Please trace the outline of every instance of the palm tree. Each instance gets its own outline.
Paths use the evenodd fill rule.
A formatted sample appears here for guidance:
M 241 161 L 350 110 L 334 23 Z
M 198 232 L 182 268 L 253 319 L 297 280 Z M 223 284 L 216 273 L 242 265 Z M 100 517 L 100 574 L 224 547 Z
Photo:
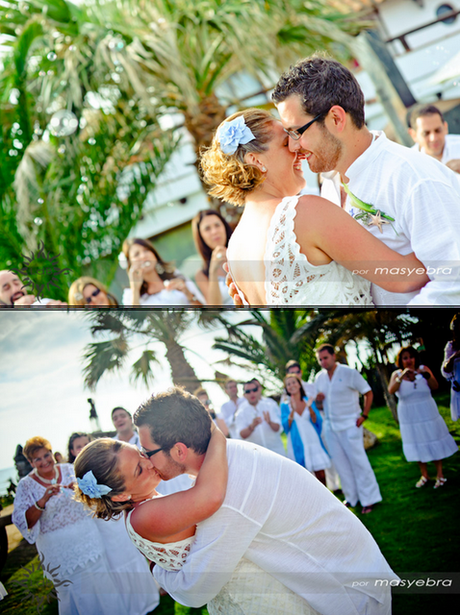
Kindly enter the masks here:
M 88 344 L 84 356 L 85 362 L 83 370 L 85 386 L 94 390 L 101 377 L 107 372 L 115 372 L 123 367 L 130 352 L 139 346 L 143 348 L 140 355 L 132 365 L 131 374 L 133 381 L 143 381 L 147 386 L 155 380 L 153 366 L 159 363 L 159 358 L 150 345 L 159 342 L 165 346 L 166 358 L 170 366 L 172 379 L 175 385 L 183 386 L 191 393 L 200 386 L 200 380 L 185 356 L 185 348 L 180 341 L 181 337 L 189 328 L 193 321 L 204 327 L 210 327 L 224 322 L 224 317 L 217 312 L 198 312 L 169 309 L 165 309 L 161 311 L 149 310 L 95 311 L 88 314 L 91 332 L 94 337 L 103 336 L 103 340 Z
M 345 346 L 352 341 L 357 345 L 358 340 L 366 340 L 372 357 L 363 364 L 363 368 L 369 367 L 375 369 L 385 402 L 391 411 L 393 416 L 397 422 L 396 402 L 394 396 L 388 392 L 388 385 L 391 374 L 391 364 L 388 357 L 388 351 L 395 342 L 401 345 L 406 341 L 413 338 L 414 328 L 418 318 L 412 316 L 408 310 L 365 309 L 346 312 L 339 310 L 319 310 L 317 316 L 304 325 L 299 331 L 299 335 L 304 335 L 309 339 L 315 338 L 319 342 L 328 342 L 339 348 L 339 352 L 345 353 Z
M 0 213 L 3 230 L 0 241 L 0 261 L 3 267 L 18 268 L 26 260 L 38 261 L 28 267 L 29 277 L 34 278 L 45 267 L 39 260 L 42 245 L 47 254 L 55 257 L 57 269 L 70 271 L 75 279 L 84 272 L 109 283 L 115 272 L 120 244 L 141 216 L 145 199 L 178 143 L 178 136 L 160 128 L 153 109 L 145 104 L 145 90 L 140 97 L 125 77 L 116 58 L 107 62 L 102 58 L 112 50 L 113 36 L 107 40 L 107 25 L 89 24 L 85 9 L 64 0 L 37 1 L 32 4 L 5 1 L 0 7 L 0 32 L 6 35 L 11 51 L 2 58 L 4 66 L 0 79 Z M 70 282 L 60 275 L 55 286 L 62 299 Z
M 228 353 L 231 362 L 235 364 L 235 358 L 242 359 L 241 365 L 259 373 L 269 384 L 274 390 L 278 389 L 285 374 L 285 365 L 288 360 L 293 358 L 299 361 L 306 375 L 311 371 L 316 363 L 313 350 L 314 344 L 309 341 L 306 336 L 299 335 L 299 331 L 315 314 L 314 310 L 280 309 L 269 310 L 250 310 L 250 317 L 236 324 L 225 323 L 227 338 L 216 337 L 213 347 Z M 250 332 L 252 327 L 257 327 L 262 333 L 262 340 L 256 332 Z

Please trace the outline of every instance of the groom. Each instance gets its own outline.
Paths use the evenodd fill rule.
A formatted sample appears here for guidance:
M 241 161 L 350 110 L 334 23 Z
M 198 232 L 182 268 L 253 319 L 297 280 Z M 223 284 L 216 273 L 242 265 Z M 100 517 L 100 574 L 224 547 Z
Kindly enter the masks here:
M 388 565 L 371 535 L 358 519 L 315 478 L 301 466 L 264 448 L 238 440 L 226 442 L 229 473 L 226 498 L 218 512 L 197 526 L 195 542 L 180 572 L 167 571 L 155 566 L 154 576 L 160 584 L 181 604 L 198 607 L 213 599 L 229 580 L 239 561 L 244 557 L 260 567 L 301 597 L 314 609 L 324 615 L 391 615 L 390 581 L 395 584 L 397 578 Z M 204 407 L 195 397 L 178 388 L 174 388 L 151 397 L 136 411 L 134 420 L 139 430 L 141 443 L 157 472 L 164 481 L 183 473 L 198 474 L 210 439 L 211 420 Z M 251 591 L 257 592 L 256 584 Z
M 370 132 L 364 124 L 364 95 L 356 79 L 346 67 L 336 61 L 317 55 L 298 62 L 281 76 L 272 95 L 285 130 L 289 135 L 290 150 L 304 154 L 312 171 L 323 174 L 322 196 L 343 207 L 369 231 L 391 248 L 401 254 L 415 253 L 426 269 L 431 281 L 418 293 L 401 294 L 391 293 L 373 285 L 372 293 L 375 305 L 407 304 L 412 305 L 458 305 L 460 301 L 460 187 L 459 176 L 432 158 L 388 140 L 383 132 Z M 365 212 L 366 205 L 372 205 L 373 212 Z M 372 267 L 372 255 L 369 255 L 369 267 Z

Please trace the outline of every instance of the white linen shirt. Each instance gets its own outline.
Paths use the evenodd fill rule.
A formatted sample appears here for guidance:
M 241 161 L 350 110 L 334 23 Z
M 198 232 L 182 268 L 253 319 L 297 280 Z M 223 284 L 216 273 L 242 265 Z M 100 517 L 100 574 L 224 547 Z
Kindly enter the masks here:
M 359 394 L 363 395 L 372 389 L 367 382 L 358 371 L 343 364 L 336 364 L 336 368 L 331 379 L 330 379 L 326 370 L 321 370 L 316 376 L 315 385 L 316 389 L 316 393 L 323 393 L 325 397 L 323 405 L 325 420 L 333 431 L 341 431 L 356 425 L 356 420 L 361 414 L 361 409 L 359 403 Z
M 377 226 L 362 226 L 396 252 L 405 255 L 413 251 L 427 269 L 430 282 L 419 291 L 411 293 L 391 293 L 373 284 L 371 289 L 374 305 L 459 305 L 460 299 L 460 176 L 432 158 L 388 140 L 383 132 L 374 132 L 378 136 L 364 153 L 355 160 L 345 173 L 349 180 L 348 187 L 355 196 L 394 218 L 395 223 L 383 225 L 381 234 Z M 341 205 L 339 172 L 323 173 L 322 197 Z M 358 212 L 347 194 L 345 209 L 354 216 Z M 381 266 L 373 263 L 370 255 L 370 266 Z
M 190 301 L 184 293 L 178 290 L 169 290 L 166 288 L 152 295 L 144 294 L 140 297 L 139 304 L 142 305 L 190 305 Z M 185 284 L 188 290 L 204 305 L 206 304 L 204 297 L 193 282 L 190 280 L 186 279 Z M 132 291 L 130 287 L 123 290 L 122 305 L 127 306 L 132 306 Z
M 236 429 L 239 434 L 251 424 L 256 416 L 262 417 L 262 421 L 245 440 L 252 443 L 265 447 L 281 455 L 286 455 L 283 443 L 281 437 L 282 430 L 280 409 L 274 400 L 267 398 L 262 398 L 254 407 L 246 400 L 242 403 L 237 412 L 235 418 Z M 273 431 L 268 422 L 264 419 L 263 412 L 268 412 L 270 416 L 271 421 L 280 425 L 279 431 Z
M 138 432 L 134 430 L 133 435 L 129 441 L 129 444 L 134 445 L 140 450 L 142 449 Z M 121 441 L 117 433 L 113 438 L 115 440 Z
M 226 496 L 222 507 L 211 517 L 197 525 L 196 538 L 180 571 L 167 571 L 155 566 L 154 577 L 180 603 L 189 606 L 199 607 L 211 600 L 231 578 L 233 571 L 243 556 L 266 571 L 308 602 L 311 606 L 323 615 L 356 615 L 361 612 L 355 606 L 365 594 L 381 602 L 388 598 L 389 587 L 383 588 L 374 579 L 397 579 L 385 560 L 372 536 L 359 520 L 312 475 L 301 466 L 268 450 L 240 440 L 228 440 L 227 447 L 229 474 Z
M 456 159 L 460 159 L 460 135 L 451 135 L 447 134 L 445 138 L 445 143 L 442 155 L 441 163 L 445 164 L 450 161 Z M 422 153 L 427 154 L 424 150 L 419 148 L 421 147 L 417 143 L 411 148 Z
M 236 403 L 230 399 L 222 405 L 220 410 L 219 417 L 223 419 L 229 431 L 231 438 L 241 439 L 241 437 L 239 432 L 236 427 L 235 418 L 237 409 L 239 408 L 242 403 L 246 401 L 244 397 L 241 397 L 237 399 Z

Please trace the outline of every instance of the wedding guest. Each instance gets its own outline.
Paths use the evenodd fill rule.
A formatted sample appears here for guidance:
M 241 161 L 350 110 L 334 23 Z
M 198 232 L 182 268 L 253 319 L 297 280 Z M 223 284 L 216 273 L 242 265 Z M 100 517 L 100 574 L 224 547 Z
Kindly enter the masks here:
M 73 499 L 74 470 L 71 464 L 55 464 L 50 443 L 42 437 L 33 437 L 26 442 L 24 452 L 33 467 L 33 471 L 19 481 L 14 503 L 13 522 L 30 544 L 35 544 L 39 553 L 44 574 L 54 584 L 58 599 L 59 615 L 86 615 L 96 613 L 100 615 L 125 615 L 130 612 L 129 605 L 119 591 L 117 581 L 108 568 L 105 548 L 96 524 L 82 504 Z M 139 615 L 143 615 L 157 606 L 159 600 L 153 595 L 143 597 L 147 608 L 134 611 Z
M 0 307 L 17 307 L 36 306 L 57 307 L 66 306 L 67 304 L 59 300 L 44 298 L 38 298 L 34 295 L 26 294 L 25 288 L 19 277 L 11 271 L 7 270 L 0 270 Z
M 229 431 L 225 422 L 221 417 L 217 416 L 216 412 L 215 412 L 210 399 L 207 392 L 204 388 L 200 387 L 194 391 L 194 394 L 205 407 L 209 413 L 215 425 L 221 430 L 223 434 L 227 437 L 229 436 Z
M 195 276 L 196 283 L 203 294 L 208 305 L 233 305 L 233 301 L 229 294 L 225 281 L 226 274 L 222 267 L 226 260 L 226 250 L 232 231 L 231 227 L 219 212 L 213 209 L 199 211 L 192 221 L 192 231 L 196 249 L 203 259 L 203 266 Z
M 373 506 L 382 499 L 375 475 L 366 453 L 363 441 L 363 423 L 368 418 L 373 398 L 373 394 L 369 385 L 358 371 L 348 366 L 337 363 L 334 347 L 327 343 L 321 345 L 316 351 L 317 360 L 322 369 L 316 376 L 315 385 L 317 393 L 316 399 L 322 401 L 325 414 L 325 423 L 324 432 L 328 450 L 338 472 L 345 497 L 345 505 L 353 507 L 360 501 L 363 515 L 372 512 Z M 364 407 L 361 413 L 359 402 L 359 395 L 364 395 Z
M 57 464 L 59 464 L 64 463 L 64 459 L 61 453 L 57 451 L 54 454 L 54 458 Z
M 109 292 L 106 286 L 94 278 L 87 276 L 79 278 L 73 282 L 69 289 L 68 298 L 68 302 L 70 306 L 93 307 L 118 307 L 118 302 L 114 295 Z
M 451 383 L 451 402 L 450 407 L 452 420 L 455 421 L 460 417 L 460 313 L 454 316 L 450 324 L 450 328 L 452 332 L 452 340 L 447 343 L 444 354 L 444 361 L 442 367 L 442 375 Z
M 371 289 L 374 305 L 458 305 L 460 301 L 460 232 L 460 176 L 428 157 L 388 140 L 383 132 L 368 130 L 364 122 L 364 95 L 354 76 L 346 67 L 335 61 L 317 54 L 299 62 L 284 73 L 276 85 L 272 96 L 284 127 L 289 135 L 289 146 L 292 151 L 305 156 L 311 170 L 322 174 L 322 196 L 345 209 L 371 233 L 389 247 L 402 255 L 414 252 L 427 271 L 429 281 L 421 290 L 400 294 L 383 290 L 375 279 Z M 369 263 L 374 259 L 369 253 Z
M 133 426 L 132 415 L 125 409 L 121 407 L 115 407 L 112 411 L 112 421 L 117 433 L 114 437 L 115 440 L 119 440 L 134 445 L 140 449 L 141 447 L 138 433 Z
M 240 406 L 236 414 L 235 419 L 236 428 L 239 434 L 241 439 L 267 448 L 272 451 L 284 456 L 286 455 L 283 443 L 281 437 L 281 418 L 279 408 L 274 400 L 267 398 L 262 398 L 262 387 L 257 379 L 252 379 L 244 384 L 244 393 L 245 401 Z
M 238 386 L 236 381 L 232 379 L 228 379 L 225 383 L 225 391 L 230 399 L 221 406 L 220 415 L 226 424 L 231 438 L 241 438 L 236 427 L 235 420 L 236 413 L 241 404 L 245 401 L 244 397 L 238 397 Z
M 124 290 L 122 302 L 124 306 L 151 305 L 181 305 L 200 306 L 205 303 L 204 298 L 193 282 L 181 275 L 172 264 L 163 260 L 150 241 L 140 238 L 126 239 L 123 245 L 123 252 L 127 265 L 130 288 Z
M 415 142 L 414 149 L 434 158 L 444 164 L 455 172 L 460 173 L 460 135 L 452 135 L 448 134 L 448 125 L 439 109 L 435 106 L 430 104 L 419 105 L 410 113 L 410 125 L 409 132 L 412 138 Z
M 398 416 L 403 446 L 403 451 L 407 461 L 417 461 L 421 472 L 421 477 L 414 486 L 421 489 L 429 480 L 427 463 L 433 461 L 435 465 L 437 474 L 434 489 L 445 486 L 446 480 L 443 474 L 442 459 L 450 456 L 458 451 L 458 447 L 450 434 L 444 421 L 430 392 L 438 388 L 438 384 L 432 372 L 427 366 L 421 365 L 417 350 L 410 346 L 400 349 L 396 359 L 396 364 L 399 369 L 392 373 L 388 389 L 390 393 L 395 393 L 398 398 Z
M 304 390 L 299 375 L 289 374 L 284 378 L 285 390 L 289 400 L 281 405 L 281 412 L 283 428 L 288 437 L 288 457 L 303 466 L 312 473 L 325 485 L 325 468 L 330 467 L 330 458 L 320 438 L 322 418 L 312 407 L 307 404 L 308 398 Z
M 80 451 L 91 441 L 90 437 L 87 433 L 83 432 L 75 432 L 71 434 L 68 443 L 68 462 L 73 464 Z

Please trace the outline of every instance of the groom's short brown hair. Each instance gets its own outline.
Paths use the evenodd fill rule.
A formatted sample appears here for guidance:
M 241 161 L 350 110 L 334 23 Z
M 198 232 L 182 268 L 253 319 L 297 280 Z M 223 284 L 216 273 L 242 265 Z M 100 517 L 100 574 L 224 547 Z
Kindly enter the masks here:
M 359 129 L 364 126 L 364 95 L 354 75 L 342 64 L 321 54 L 314 55 L 298 62 L 282 74 L 272 94 L 272 98 L 275 104 L 282 102 L 292 95 L 299 95 L 304 113 L 313 116 L 324 114 L 324 118 L 331 108 L 336 105 L 342 107 L 350 116 L 355 126 Z
M 134 422 L 137 427 L 144 425 L 149 427 L 152 439 L 167 452 L 178 442 L 184 443 L 187 447 L 192 449 L 198 454 L 204 454 L 207 449 L 211 435 L 211 417 L 201 402 L 195 397 L 180 387 L 173 387 L 159 394 L 154 394 L 137 409 L 134 415 Z

